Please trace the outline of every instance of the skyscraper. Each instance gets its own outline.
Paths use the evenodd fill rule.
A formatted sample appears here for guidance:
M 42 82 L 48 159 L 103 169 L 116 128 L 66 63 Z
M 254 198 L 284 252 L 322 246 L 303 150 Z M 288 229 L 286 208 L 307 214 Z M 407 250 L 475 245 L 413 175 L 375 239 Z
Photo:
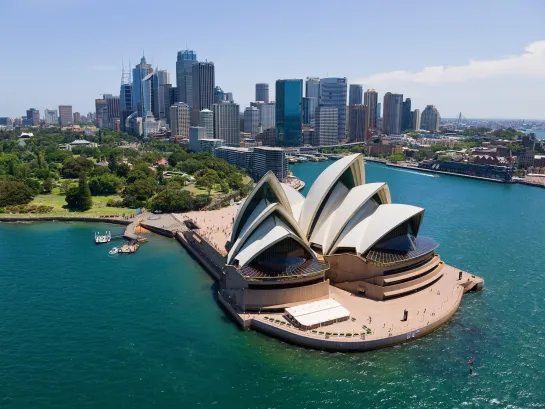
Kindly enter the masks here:
M 412 124 L 411 105 L 411 99 L 407 97 L 403 103 L 402 110 L 402 124 L 401 129 L 402 131 L 407 130 L 412 128 Z
M 183 139 L 189 138 L 190 119 L 190 115 L 191 111 L 189 105 L 185 103 L 178 102 L 170 107 L 170 113 L 171 123 L 170 125 L 172 136 Z
M 401 133 L 402 129 L 403 97 L 403 94 L 393 93 L 387 92 L 384 97 L 383 104 L 383 122 L 382 120 L 383 132 L 387 135 L 398 135 Z
M 368 116 L 367 121 L 368 127 L 371 129 L 377 129 L 377 120 L 380 116 L 377 111 L 378 97 L 378 93 L 373 89 L 368 89 L 364 95 L 364 105 L 368 106 L 367 113 Z
M 40 115 L 39 110 L 38 110 L 34 108 L 29 108 L 31 109 L 27 110 L 27 119 L 32 125 L 33 126 L 38 126 L 40 122 Z
M 204 109 L 199 112 L 199 126 L 205 129 L 205 138 L 212 139 L 214 138 L 214 119 L 213 112 L 208 109 Z
M 259 111 L 259 125 L 261 128 L 261 130 L 264 130 L 275 127 L 275 113 L 276 107 L 274 102 L 265 103 L 260 101 L 258 102 L 251 103 L 251 105 L 256 107 Z
M 244 113 L 244 132 L 250 133 L 252 138 L 256 137 L 258 133 L 260 120 L 259 119 L 259 111 L 257 107 L 252 106 L 245 108 Z
M 201 110 L 206 109 L 211 109 L 214 102 L 215 72 L 214 64 L 211 62 L 195 62 L 192 66 L 192 74 L 193 114 L 192 123 L 197 124 L 198 122 L 198 115 Z
M 141 108 L 143 115 L 141 116 L 149 116 L 149 114 L 153 114 L 154 94 L 153 96 L 154 86 L 153 88 L 154 75 L 152 71 L 142 79 L 141 86 Z
M 75 124 L 79 124 L 81 121 L 81 116 L 79 112 L 74 112 L 73 115 L 73 123 Z
M 191 126 L 189 129 L 189 142 L 190 150 L 193 152 L 199 152 L 200 150 L 199 140 L 206 139 L 207 139 L 206 134 L 206 129 L 200 126 Z
M 219 103 L 225 100 L 225 96 L 224 92 L 221 87 L 217 86 L 215 86 L 214 91 L 214 103 Z
M 73 121 L 72 106 L 68 105 L 59 105 L 59 122 L 61 127 L 66 126 L 72 123 L 73 123 Z
M 97 127 L 101 128 L 104 126 L 103 121 L 103 113 L 106 108 L 106 100 L 103 98 L 98 98 L 100 99 L 95 99 L 95 115 L 96 123 Z
M 318 98 L 312 97 L 304 97 L 302 100 L 303 124 L 313 126 L 315 123 L 315 117 L 316 109 L 318 106 Z
M 269 101 L 269 84 L 267 83 L 257 83 L 255 87 L 255 101 L 262 101 L 266 103 L 270 102 Z
M 195 51 L 191 50 L 184 50 L 177 53 L 176 72 L 176 83 L 178 90 L 178 98 L 179 102 L 186 102 L 191 108 L 193 103 L 192 78 L 192 66 L 197 60 L 197 55 Z
M 102 125 L 111 129 L 115 129 L 114 125 L 116 120 L 120 118 L 120 96 L 113 96 L 108 94 L 104 95 L 106 102 L 108 122 L 107 124 Z
M 153 96 L 154 100 L 152 105 L 153 107 L 153 112 L 156 119 L 166 120 L 167 116 L 167 111 L 170 105 L 168 106 L 165 105 L 165 86 L 170 83 L 170 77 L 169 73 L 165 70 L 156 70 L 153 75 L 153 79 L 152 83 L 153 89 Z M 168 94 L 168 88 L 167 90 L 167 96 Z
M 348 138 L 349 142 L 362 142 L 368 139 L 368 126 L 367 124 L 368 110 L 366 105 L 359 104 L 349 105 L 349 136 Z
M 240 130 L 239 115 L 240 117 L 239 105 L 231 102 L 221 102 L 223 103 L 213 104 L 214 124 L 214 139 L 219 139 L 224 140 L 226 145 L 238 147 L 240 144 Z
M 315 98 L 319 99 L 320 93 L 319 88 L 320 90 L 320 78 L 318 77 L 308 77 L 306 78 L 305 87 L 305 97 L 310 98 Z
M 126 131 L 126 120 L 131 113 L 134 112 L 132 108 L 132 85 L 128 79 L 126 82 L 122 82 L 120 89 L 120 102 L 119 106 L 120 114 L 120 123 L 122 131 Z
M 224 95 L 224 100 L 228 102 L 234 102 L 233 93 L 231 92 L 225 92 Z
M 302 120 L 301 109 L 303 86 L 303 81 L 300 79 L 289 79 L 285 80 L 276 80 L 276 89 L 275 142 L 277 146 L 300 146 L 302 141 Z
M 420 130 L 421 126 L 421 113 L 419 109 L 415 109 L 412 113 L 412 129 L 415 130 Z
M 427 105 L 423 111 L 421 115 L 421 129 L 425 130 L 432 131 L 438 130 L 441 119 L 439 112 L 434 105 Z
M 133 102 L 132 104 L 133 110 L 138 112 L 138 116 L 143 117 L 146 113 L 143 112 L 142 101 L 142 82 L 144 78 L 150 74 L 153 70 L 151 64 L 147 64 L 146 61 L 145 56 L 142 56 L 140 63 L 131 71 L 133 72 L 132 79 L 132 96 Z
M 44 119 L 46 124 L 49 125 L 58 125 L 58 117 L 57 110 L 55 109 L 46 109 L 44 113 Z
M 347 107 L 347 83 L 346 78 L 340 78 L 335 77 L 331 78 L 322 78 L 320 81 L 320 92 L 319 105 L 328 105 L 337 107 L 338 113 L 338 140 L 344 139 L 346 136 L 346 127 L 347 119 L 346 115 Z
M 349 105 L 362 104 L 363 102 L 363 89 L 362 85 L 356 84 L 351 84 L 349 88 Z
M 318 140 L 320 146 L 338 145 L 338 107 L 331 105 L 320 105 L 316 110 L 315 123 L 315 127 Z

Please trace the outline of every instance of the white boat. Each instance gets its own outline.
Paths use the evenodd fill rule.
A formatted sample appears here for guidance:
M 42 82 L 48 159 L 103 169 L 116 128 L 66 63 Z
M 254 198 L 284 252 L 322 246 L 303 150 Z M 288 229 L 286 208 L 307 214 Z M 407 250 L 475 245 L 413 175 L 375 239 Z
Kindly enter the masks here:
M 119 250 L 117 247 L 113 247 L 109 252 L 110 255 L 117 254 Z

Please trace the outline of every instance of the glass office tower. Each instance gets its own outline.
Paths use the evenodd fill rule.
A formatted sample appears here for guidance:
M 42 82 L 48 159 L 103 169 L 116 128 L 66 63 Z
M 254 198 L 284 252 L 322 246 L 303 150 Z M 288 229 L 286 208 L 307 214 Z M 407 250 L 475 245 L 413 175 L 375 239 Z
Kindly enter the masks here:
M 276 146 L 300 146 L 302 141 L 302 126 L 301 107 L 303 91 L 303 79 L 292 79 L 290 80 L 276 80 L 276 117 L 275 142 Z

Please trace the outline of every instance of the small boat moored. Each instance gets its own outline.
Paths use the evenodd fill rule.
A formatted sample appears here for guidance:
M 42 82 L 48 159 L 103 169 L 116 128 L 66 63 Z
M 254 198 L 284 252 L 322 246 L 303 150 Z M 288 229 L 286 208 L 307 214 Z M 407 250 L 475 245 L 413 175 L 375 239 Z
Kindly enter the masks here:
M 119 250 L 118 247 L 113 247 L 109 252 L 110 255 L 117 254 Z

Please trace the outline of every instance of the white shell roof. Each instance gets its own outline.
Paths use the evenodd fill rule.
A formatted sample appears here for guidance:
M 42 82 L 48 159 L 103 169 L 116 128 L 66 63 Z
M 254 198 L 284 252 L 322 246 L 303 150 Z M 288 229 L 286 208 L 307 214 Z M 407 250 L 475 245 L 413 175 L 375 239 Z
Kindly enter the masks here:
M 370 184 L 361 185 L 351 189 L 335 212 L 331 217 L 330 227 L 324 235 L 324 239 L 322 245 L 322 250 L 324 254 L 328 253 L 331 247 L 337 239 L 346 225 L 359 209 L 379 191 L 385 187 L 386 183 L 368 183 Z
M 378 207 L 372 214 L 361 221 L 348 232 L 335 246 L 334 251 L 336 247 L 349 248 L 354 248 L 358 254 L 363 254 L 384 236 L 399 225 L 425 210 L 419 207 L 401 204 L 385 204 Z
M 240 247 L 244 245 L 248 238 L 257 227 L 264 222 L 267 217 L 274 217 L 276 211 L 287 221 L 290 228 L 292 230 L 308 244 L 308 242 L 304 238 L 300 229 L 297 223 L 289 213 L 278 203 L 269 203 L 267 200 L 263 199 L 254 210 L 241 230 L 235 242 L 230 249 L 227 259 L 228 264 L 231 262 L 234 256 L 238 251 Z
M 284 183 L 280 183 L 290 203 L 292 211 L 292 215 L 296 221 L 298 219 L 299 215 L 304 202 L 305 198 L 300 192 L 288 185 Z
M 315 257 L 315 253 L 310 249 L 310 243 L 321 246 L 321 251 L 323 255 L 334 254 L 338 248 L 354 249 L 357 254 L 364 254 L 370 249 L 383 237 L 401 224 L 423 212 L 423 208 L 401 204 L 392 204 L 388 186 L 384 183 L 374 183 L 364 184 L 363 160 L 361 154 L 354 154 L 337 161 L 323 171 L 313 184 L 306 198 L 288 185 L 280 183 L 270 171 L 257 184 L 236 215 L 231 238 L 232 245 L 226 263 L 231 264 L 237 259 L 241 267 L 247 264 L 269 247 L 289 237 L 297 241 Z M 262 198 L 250 214 L 245 214 L 252 199 L 265 183 L 268 183 L 276 198 Z M 347 169 L 351 169 L 356 187 L 350 189 L 342 183 L 336 183 Z M 379 196 L 381 205 L 372 200 L 375 195 Z M 323 202 L 327 195 L 327 203 Z
M 361 154 L 354 154 L 345 157 L 335 162 L 323 171 L 312 185 L 303 205 L 298 221 L 304 231 L 308 236 L 310 227 L 318 209 L 329 191 L 347 169 L 353 165 L 356 168 L 354 172 L 356 185 L 364 184 L 364 177 L 363 162 Z
M 314 253 L 306 243 L 284 223 L 276 217 L 269 217 L 265 219 L 248 239 L 244 245 L 235 257 L 238 261 L 240 266 L 244 266 L 251 262 L 256 257 L 268 248 L 281 241 L 290 237 L 299 242 L 310 254 L 314 255 Z

